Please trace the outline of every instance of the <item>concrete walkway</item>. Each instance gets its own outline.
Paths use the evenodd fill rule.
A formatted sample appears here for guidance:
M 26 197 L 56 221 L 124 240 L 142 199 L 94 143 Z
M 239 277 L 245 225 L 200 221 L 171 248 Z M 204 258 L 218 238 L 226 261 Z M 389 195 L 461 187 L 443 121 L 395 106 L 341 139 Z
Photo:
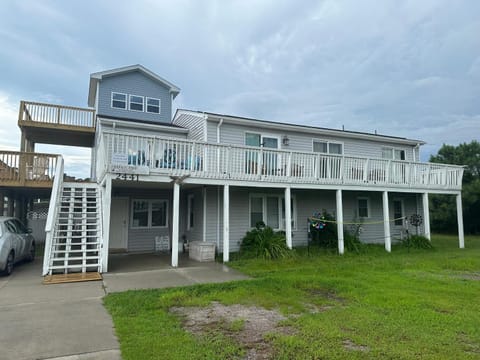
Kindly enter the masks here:
M 49 285 L 42 285 L 40 258 L 33 263 L 19 264 L 10 277 L 0 277 L 0 359 L 40 359 L 83 360 L 97 359 L 104 360 L 114 360 L 121 359 L 119 344 L 115 336 L 112 320 L 102 304 L 102 299 L 106 292 L 113 292 L 137 289 L 172 287 L 212 282 L 220 282 L 247 279 L 244 275 L 223 265 L 214 263 L 188 263 L 186 267 L 176 269 L 164 267 L 157 271 L 141 265 L 146 263 L 142 255 L 135 258 L 129 257 L 130 267 L 123 273 L 120 265 L 115 272 L 104 274 L 104 281 Z M 138 261 L 138 267 L 131 266 Z

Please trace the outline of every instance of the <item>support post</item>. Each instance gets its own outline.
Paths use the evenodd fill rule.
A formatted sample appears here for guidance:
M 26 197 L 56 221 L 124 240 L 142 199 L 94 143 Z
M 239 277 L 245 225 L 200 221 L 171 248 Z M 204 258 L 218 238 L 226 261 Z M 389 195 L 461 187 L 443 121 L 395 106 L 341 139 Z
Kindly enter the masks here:
M 206 242 L 207 232 L 206 233 L 207 223 L 207 190 L 205 186 L 203 188 L 203 221 L 202 236 L 203 242 Z
M 19 219 L 23 218 L 22 217 L 23 197 L 21 196 L 17 196 L 15 200 L 14 216 Z
M 14 197 L 12 193 L 11 192 L 8 196 L 8 203 L 7 216 L 11 217 L 14 216 L 14 201 L 15 203 Z
M 0 192 L 0 216 L 4 216 L 4 204 L 5 206 L 4 199 L 4 193 L 2 192 Z
M 429 211 L 429 202 L 428 193 L 423 193 L 422 196 L 423 217 L 424 219 L 424 227 L 425 237 L 429 240 L 431 240 L 430 222 Z
M 172 232 L 172 248 L 171 263 L 172 267 L 178 267 L 178 254 L 179 232 L 179 213 L 180 191 L 180 184 L 174 181 L 173 186 L 173 209 Z
M 286 240 L 286 244 L 289 249 L 292 249 L 293 246 L 292 241 L 292 230 L 291 223 L 292 225 L 291 218 L 292 218 L 291 213 L 291 188 L 286 186 L 285 191 L 285 224 Z
M 343 208 L 342 195 L 342 191 L 343 190 L 340 189 L 336 190 L 336 205 L 337 221 L 338 251 L 340 255 L 344 254 L 344 241 L 343 220 Z
M 387 190 L 382 193 L 383 206 L 384 224 L 385 247 L 385 248 L 387 252 L 391 252 L 391 241 L 390 226 L 389 211 L 388 194 Z
M 105 181 L 105 188 L 103 209 L 102 213 L 103 225 L 103 245 L 102 252 L 103 250 L 102 259 L 102 272 L 107 272 L 108 270 L 109 243 L 110 237 L 109 238 L 110 228 L 111 202 L 112 192 L 112 180 L 111 176 L 107 174 Z
M 229 261 L 229 186 L 227 183 L 225 186 L 224 184 L 223 205 L 223 259 L 224 263 Z
M 465 248 L 464 239 L 464 234 L 463 217 L 462 200 L 461 193 L 460 193 L 456 195 L 457 216 L 458 229 L 459 243 L 459 248 Z

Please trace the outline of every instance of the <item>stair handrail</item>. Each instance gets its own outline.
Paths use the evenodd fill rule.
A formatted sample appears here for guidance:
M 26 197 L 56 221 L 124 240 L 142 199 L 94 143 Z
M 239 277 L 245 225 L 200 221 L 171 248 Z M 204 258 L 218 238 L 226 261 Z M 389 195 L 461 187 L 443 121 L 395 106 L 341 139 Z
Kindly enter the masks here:
M 47 275 L 49 271 L 49 263 L 51 255 L 53 241 L 55 220 L 57 216 L 58 211 L 58 207 L 63 181 L 64 165 L 64 161 L 62 156 L 58 156 L 57 161 L 52 189 L 51 196 L 49 204 L 48 214 L 45 227 L 46 236 L 45 241 L 45 250 L 43 262 L 43 276 Z

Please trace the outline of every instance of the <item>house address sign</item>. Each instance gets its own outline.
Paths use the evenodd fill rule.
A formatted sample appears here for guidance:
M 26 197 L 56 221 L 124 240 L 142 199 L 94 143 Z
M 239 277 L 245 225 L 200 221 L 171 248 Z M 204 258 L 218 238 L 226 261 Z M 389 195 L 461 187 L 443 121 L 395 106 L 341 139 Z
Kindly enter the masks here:
M 118 174 L 117 179 L 126 180 L 138 180 L 138 175 L 149 175 L 149 167 L 144 165 L 132 165 L 130 160 L 130 165 L 128 156 L 124 154 L 114 153 L 112 155 L 112 159 L 110 167 L 110 172 Z

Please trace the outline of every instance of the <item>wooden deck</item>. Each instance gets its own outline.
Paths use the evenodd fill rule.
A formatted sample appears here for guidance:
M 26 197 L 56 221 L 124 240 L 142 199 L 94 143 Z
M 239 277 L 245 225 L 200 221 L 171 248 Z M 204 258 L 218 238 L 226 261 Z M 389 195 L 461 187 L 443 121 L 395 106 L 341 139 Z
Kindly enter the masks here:
M 92 281 L 98 281 L 103 279 L 100 273 L 96 272 L 88 272 L 84 273 L 78 273 L 60 274 L 48 275 L 44 277 L 43 284 L 47 285 L 65 283 L 79 282 Z
M 42 188 L 52 188 L 58 156 L 59 155 L 40 153 L 21 152 L 7 151 L 0 151 L 0 187 L 19 187 Z
M 35 143 L 75 146 L 86 147 L 93 147 L 94 143 L 95 130 L 96 124 L 95 111 L 91 109 L 41 103 L 21 101 L 19 112 L 18 125 L 22 131 L 22 139 L 28 142 Z M 24 147 L 23 150 L 29 149 Z

